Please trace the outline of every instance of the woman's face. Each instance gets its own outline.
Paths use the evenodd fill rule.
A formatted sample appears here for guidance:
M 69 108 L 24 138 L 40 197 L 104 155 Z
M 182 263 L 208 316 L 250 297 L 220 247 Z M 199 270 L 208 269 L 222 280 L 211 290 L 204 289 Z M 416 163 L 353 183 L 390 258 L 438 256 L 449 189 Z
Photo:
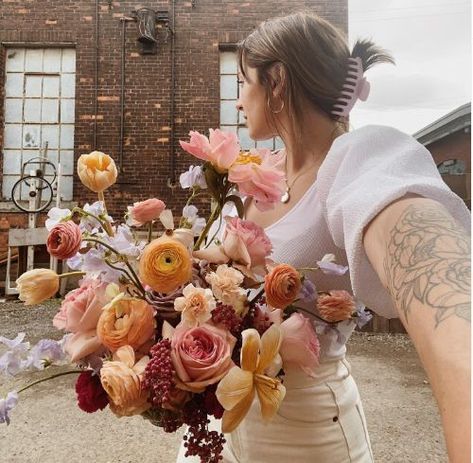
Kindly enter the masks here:
M 249 132 L 249 136 L 254 140 L 263 140 L 268 139 L 276 135 L 275 131 L 270 125 L 267 119 L 266 114 L 267 97 L 265 88 L 259 83 L 256 69 L 247 67 L 246 71 L 247 77 L 245 78 L 241 73 L 239 74 L 240 90 L 240 94 L 237 103 L 237 109 L 243 112 Z

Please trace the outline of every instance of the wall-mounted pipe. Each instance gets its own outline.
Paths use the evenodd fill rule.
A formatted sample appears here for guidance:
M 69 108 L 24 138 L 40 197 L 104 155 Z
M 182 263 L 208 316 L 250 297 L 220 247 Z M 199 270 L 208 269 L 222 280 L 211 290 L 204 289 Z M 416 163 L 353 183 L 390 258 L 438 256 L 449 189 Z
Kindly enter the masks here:
M 124 140 L 124 117 L 125 95 L 125 70 L 126 48 L 126 25 L 127 21 L 125 18 L 121 18 L 122 27 L 121 36 L 121 72 L 120 95 L 120 122 L 119 145 L 119 157 L 118 161 L 119 167 L 119 173 L 123 173 L 123 162 Z
M 168 181 L 168 186 L 172 188 L 176 187 L 176 164 L 174 143 L 175 141 L 175 92 L 176 88 L 175 81 L 175 36 L 176 32 L 175 27 L 175 0 L 171 0 L 172 7 L 171 12 L 171 19 L 169 28 L 171 32 L 171 84 L 170 107 L 170 141 L 169 145 L 170 165 L 170 171 L 171 169 L 170 177 Z
M 94 110 L 93 108 L 94 116 L 93 139 L 93 149 L 96 150 L 97 148 L 97 134 L 98 100 L 98 89 L 99 83 L 98 79 L 99 71 L 99 23 L 100 19 L 99 14 L 99 0 L 95 0 L 95 30 L 94 39 L 95 43 L 94 76 Z

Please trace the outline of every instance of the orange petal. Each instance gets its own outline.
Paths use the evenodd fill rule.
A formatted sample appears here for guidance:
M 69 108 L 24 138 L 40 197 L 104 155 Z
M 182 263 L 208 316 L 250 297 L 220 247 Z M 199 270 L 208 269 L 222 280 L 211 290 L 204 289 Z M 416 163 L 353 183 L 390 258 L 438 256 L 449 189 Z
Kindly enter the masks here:
M 253 372 L 244 371 L 237 366 L 233 367 L 219 383 L 216 392 L 216 396 L 221 405 L 227 410 L 233 409 L 237 404 L 245 399 L 245 397 L 249 395 L 253 389 Z
M 282 341 L 282 337 L 280 328 L 274 323 L 263 335 L 261 338 L 261 342 L 260 357 L 257 370 L 257 373 L 262 373 L 272 362 L 274 358 L 278 353 Z
M 236 405 L 232 410 L 225 411 L 222 418 L 222 433 L 229 433 L 236 429 L 236 428 L 244 418 L 247 414 L 250 408 L 256 392 L 253 387 L 249 394 L 245 396 L 243 400 Z
M 255 329 L 251 328 L 245 330 L 241 333 L 242 337 L 242 346 L 240 356 L 242 369 L 250 372 L 254 372 L 257 368 L 259 356 L 259 352 L 261 347 L 261 342 L 259 332 Z
M 255 377 L 255 384 L 260 402 L 263 420 L 268 421 L 273 417 L 279 408 L 281 403 L 285 396 L 286 392 L 285 386 L 277 379 L 257 374 Z

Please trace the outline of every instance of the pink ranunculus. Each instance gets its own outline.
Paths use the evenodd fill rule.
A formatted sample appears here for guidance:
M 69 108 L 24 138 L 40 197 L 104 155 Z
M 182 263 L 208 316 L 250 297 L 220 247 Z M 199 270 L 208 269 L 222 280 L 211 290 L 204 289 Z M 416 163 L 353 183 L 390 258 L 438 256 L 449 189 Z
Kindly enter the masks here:
M 50 231 L 47 240 L 47 249 L 50 255 L 63 260 L 68 259 L 76 255 L 76 254 L 80 248 L 82 240 L 82 234 L 79 226 L 72 221 L 65 222 L 61 222 L 55 225 Z
M 165 202 L 155 198 L 151 198 L 141 202 L 135 202 L 133 206 L 128 207 L 129 222 L 128 220 L 129 225 L 136 226 L 140 226 L 148 222 L 155 220 L 157 220 L 166 207 Z
M 189 329 L 185 324 L 179 324 L 173 333 L 171 341 L 171 358 L 178 377 L 178 386 L 183 389 L 201 393 L 209 385 L 218 382 L 234 365 L 231 357 L 236 340 L 229 331 L 209 324 L 205 324 Z
M 236 134 L 232 132 L 224 132 L 219 129 L 214 130 L 210 128 L 209 133 L 209 138 L 195 131 L 190 131 L 190 143 L 180 141 L 180 145 L 185 151 L 202 160 L 210 162 L 214 166 L 216 170 L 222 173 L 226 172 L 235 161 L 240 153 L 240 146 Z
M 68 293 L 65 298 L 61 306 L 60 310 L 53 319 L 53 323 L 56 328 L 65 330 L 74 334 L 66 341 L 65 350 L 71 356 L 71 360 L 75 362 L 86 356 L 91 354 L 103 347 L 97 336 L 96 329 L 103 307 L 107 304 L 107 299 L 105 293 L 106 285 L 98 280 L 88 278 L 84 278 L 80 283 L 80 287 Z
M 308 318 L 297 312 L 295 312 L 280 325 L 283 336 L 282 344 L 279 351 L 283 361 L 283 365 L 292 364 L 299 367 L 310 376 L 314 377 L 314 369 L 318 366 L 319 362 L 320 344 L 311 322 Z
M 285 184 L 284 180 L 285 176 L 281 160 L 283 155 L 277 154 L 272 155 L 269 149 L 253 149 L 248 153 L 242 153 L 230 168 L 228 177 L 230 181 L 236 183 L 241 194 L 253 197 L 255 201 L 255 205 L 259 210 L 264 211 L 273 207 L 275 203 L 279 201 L 284 190 Z
M 263 228 L 251 221 L 241 219 L 237 217 L 226 217 L 226 226 L 223 238 L 223 249 L 225 254 L 234 262 L 234 266 L 244 273 L 248 275 L 248 272 L 255 271 L 259 273 L 259 269 L 264 269 L 265 259 L 272 253 L 272 245 Z

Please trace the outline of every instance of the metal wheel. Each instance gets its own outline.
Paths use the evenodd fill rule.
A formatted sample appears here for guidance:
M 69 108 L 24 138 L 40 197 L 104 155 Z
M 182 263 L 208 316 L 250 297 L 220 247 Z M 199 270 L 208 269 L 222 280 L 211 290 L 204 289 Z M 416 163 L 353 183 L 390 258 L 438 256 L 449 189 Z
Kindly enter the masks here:
M 28 175 L 18 180 L 13 186 L 11 195 L 13 203 L 21 210 L 27 213 L 37 213 L 46 209 L 51 203 L 53 199 L 53 188 L 50 182 L 43 177 L 34 176 Z M 30 197 L 35 199 L 34 206 L 30 208 Z M 24 201 L 28 201 L 26 205 Z

